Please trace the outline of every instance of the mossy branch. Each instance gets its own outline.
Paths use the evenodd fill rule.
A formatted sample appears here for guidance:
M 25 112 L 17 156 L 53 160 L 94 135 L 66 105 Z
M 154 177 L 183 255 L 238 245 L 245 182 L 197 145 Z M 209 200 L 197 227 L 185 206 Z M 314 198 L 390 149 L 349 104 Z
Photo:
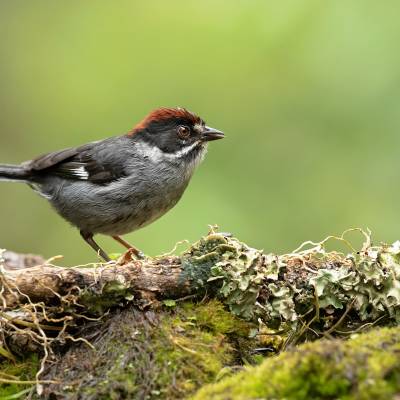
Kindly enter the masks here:
M 400 241 L 390 245 L 372 246 L 368 234 L 363 248 L 346 255 L 325 250 L 325 242 L 311 243 L 312 247 L 284 255 L 265 254 L 226 234 L 212 231 L 179 256 L 166 256 L 141 260 L 133 260 L 128 253 L 116 262 L 85 267 L 63 268 L 44 263 L 38 266 L 13 270 L 4 265 L 0 274 L 2 314 L 0 321 L 4 324 L 10 321 L 4 313 L 19 311 L 14 321 L 30 319 L 32 323 L 53 324 L 52 316 L 63 317 L 78 314 L 88 316 L 100 316 L 111 307 L 129 302 L 142 306 L 168 299 L 177 299 L 188 296 L 207 296 L 219 298 L 237 316 L 247 320 L 260 321 L 268 328 L 287 332 L 294 342 L 302 338 L 335 334 L 345 335 L 360 329 L 365 325 L 381 322 L 387 324 L 400 322 Z M 35 308 L 35 318 L 32 317 L 32 307 L 39 302 L 41 309 Z
M 292 344 L 322 337 L 346 337 L 373 325 L 394 325 L 400 323 L 400 241 L 390 245 L 372 246 L 369 234 L 364 233 L 365 243 L 358 252 L 344 237 L 331 237 L 319 243 L 307 242 L 294 252 L 282 255 L 268 254 L 250 247 L 231 236 L 213 230 L 179 256 L 164 256 L 142 260 L 133 260 L 129 252 L 115 262 L 68 268 L 62 268 L 37 258 L 38 266 L 32 266 L 32 256 L 23 256 L 10 253 L 0 261 L 0 355 L 13 361 L 16 355 L 38 351 L 43 358 L 36 379 L 54 378 L 46 370 L 46 361 L 59 359 L 53 349 L 77 348 L 77 342 L 89 349 L 93 347 L 91 325 L 103 327 L 103 320 L 111 315 L 109 310 L 132 305 L 137 315 L 150 308 L 157 310 L 162 304 L 171 309 L 182 299 L 216 298 L 235 318 L 235 323 L 239 328 L 240 320 L 250 321 L 254 348 L 273 350 L 281 350 Z M 191 357 L 197 357 L 198 350 L 188 345 L 192 340 L 176 339 L 175 334 L 183 332 L 180 326 L 178 332 L 167 334 L 170 345 Z M 326 250 L 326 242 L 332 238 L 344 243 L 350 248 L 349 255 Z M 218 346 L 219 336 L 217 332 L 212 344 Z M 192 326 L 191 317 L 186 317 L 188 326 Z M 103 335 L 98 328 L 96 335 Z

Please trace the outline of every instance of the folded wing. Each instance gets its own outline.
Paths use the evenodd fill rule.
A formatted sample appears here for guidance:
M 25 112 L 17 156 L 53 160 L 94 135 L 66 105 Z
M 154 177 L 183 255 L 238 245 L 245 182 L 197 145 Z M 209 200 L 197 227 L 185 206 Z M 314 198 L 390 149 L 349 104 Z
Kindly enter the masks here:
M 103 142 L 95 142 L 79 147 L 66 149 L 59 151 L 46 154 L 26 163 L 25 166 L 31 173 L 37 176 L 58 176 L 70 180 L 84 180 L 99 184 L 104 184 L 121 178 L 125 175 L 123 166 L 118 157 L 110 157 L 107 144 Z

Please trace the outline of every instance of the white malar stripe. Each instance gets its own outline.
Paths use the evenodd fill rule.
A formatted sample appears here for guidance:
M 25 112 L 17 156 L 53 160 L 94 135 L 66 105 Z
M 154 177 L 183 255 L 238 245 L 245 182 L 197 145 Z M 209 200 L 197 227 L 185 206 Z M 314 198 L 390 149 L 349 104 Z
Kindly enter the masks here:
M 148 158 L 155 163 L 159 162 L 166 159 L 173 160 L 181 158 L 189 153 L 197 146 L 200 144 L 200 141 L 197 141 L 189 146 L 183 148 L 175 153 L 165 153 L 160 149 L 156 146 L 152 146 L 145 142 L 137 143 L 136 147 L 138 152 L 144 157 Z
M 191 145 L 183 148 L 175 153 L 171 154 L 167 154 L 168 157 L 175 158 L 180 158 L 186 155 L 191 152 L 194 148 L 200 144 L 200 141 L 196 141 Z
M 73 169 L 73 173 L 78 177 L 84 180 L 87 180 L 89 178 L 89 174 L 86 170 L 84 166 L 81 166 L 81 167 Z

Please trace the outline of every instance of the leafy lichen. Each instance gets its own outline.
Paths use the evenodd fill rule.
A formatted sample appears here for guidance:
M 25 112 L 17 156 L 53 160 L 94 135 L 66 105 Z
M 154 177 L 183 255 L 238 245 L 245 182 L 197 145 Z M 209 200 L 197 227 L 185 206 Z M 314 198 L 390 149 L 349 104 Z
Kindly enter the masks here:
M 358 335 L 348 341 L 326 340 L 302 345 L 295 349 L 283 353 L 279 356 L 267 359 L 259 366 L 249 368 L 245 371 L 214 384 L 206 386 L 194 396 L 192 400 L 214 399 L 219 400 L 284 399 L 292 400 L 321 399 L 365 400 L 369 399 L 382 400 L 391 399 L 400 392 L 400 327 L 395 328 L 384 328 Z
M 394 325 L 400 323 L 400 242 L 396 242 L 392 245 L 371 246 L 369 234 L 361 251 L 352 250 L 349 255 L 325 251 L 325 241 L 315 244 L 313 248 L 284 255 L 264 254 L 260 251 L 249 247 L 235 238 L 212 231 L 209 235 L 197 242 L 182 256 L 184 272 L 201 285 L 208 285 L 211 291 L 228 306 L 232 313 L 246 320 L 259 320 L 269 329 L 285 332 L 284 336 L 291 342 L 321 337 L 327 334 L 348 335 L 372 324 Z M 208 280 L 204 282 L 204 270 L 208 270 Z M 200 279 L 198 270 L 203 272 Z

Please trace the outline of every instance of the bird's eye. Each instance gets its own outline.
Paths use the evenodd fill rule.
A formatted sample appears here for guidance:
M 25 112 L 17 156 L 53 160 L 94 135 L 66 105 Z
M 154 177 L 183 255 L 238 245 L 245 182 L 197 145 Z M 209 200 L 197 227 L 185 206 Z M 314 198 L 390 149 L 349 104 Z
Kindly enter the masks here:
M 177 130 L 177 131 L 179 138 L 184 139 L 188 139 L 190 135 L 190 129 L 186 126 L 179 126 Z

